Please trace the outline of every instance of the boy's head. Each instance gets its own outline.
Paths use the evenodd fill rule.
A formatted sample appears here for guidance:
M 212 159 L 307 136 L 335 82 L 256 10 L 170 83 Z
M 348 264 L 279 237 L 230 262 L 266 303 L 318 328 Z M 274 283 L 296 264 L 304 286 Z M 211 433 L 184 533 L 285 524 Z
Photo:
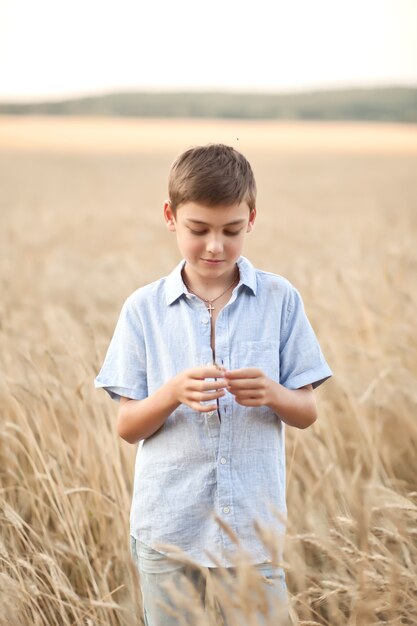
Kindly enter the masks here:
M 221 144 L 210 144 L 191 148 L 179 155 L 172 165 L 170 173 L 168 186 L 170 207 L 174 217 L 179 206 L 188 202 L 194 202 L 210 207 L 234 205 L 246 202 L 251 212 L 255 208 L 256 198 L 256 185 L 252 169 L 246 158 L 232 147 Z

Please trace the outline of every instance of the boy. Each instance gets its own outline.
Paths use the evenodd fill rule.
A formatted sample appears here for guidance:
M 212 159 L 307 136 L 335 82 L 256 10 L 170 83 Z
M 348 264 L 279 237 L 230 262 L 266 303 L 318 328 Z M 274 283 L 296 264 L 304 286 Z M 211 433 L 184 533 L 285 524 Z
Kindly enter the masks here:
M 286 589 L 283 568 L 273 566 L 253 523 L 255 519 L 284 532 L 284 522 L 279 523 L 273 509 L 286 516 L 284 424 L 305 429 L 318 418 L 313 390 L 332 375 L 307 317 L 298 291 L 283 277 L 255 269 L 241 253 L 246 235 L 252 230 L 256 216 L 256 186 L 251 166 L 241 153 L 220 143 L 188 149 L 172 165 L 169 181 L 169 199 L 164 206 L 164 219 L 169 230 L 175 233 L 182 260 L 168 276 L 136 290 L 125 301 L 102 368 L 95 381 L 96 387 L 104 387 L 113 399 L 120 399 L 117 426 L 119 436 L 131 443 L 143 442 L 136 456 L 135 479 L 130 522 L 132 554 L 139 569 L 146 625 L 151 626 L 171 626 L 179 622 L 164 612 L 159 601 L 170 603 L 162 583 L 182 573 L 195 583 L 204 599 L 204 582 L 199 574 L 170 559 L 166 543 L 181 548 L 194 562 L 216 574 L 221 566 L 232 569 L 239 549 L 215 518 L 216 514 L 232 529 L 259 572 L 269 580 L 268 594 L 285 599 Z

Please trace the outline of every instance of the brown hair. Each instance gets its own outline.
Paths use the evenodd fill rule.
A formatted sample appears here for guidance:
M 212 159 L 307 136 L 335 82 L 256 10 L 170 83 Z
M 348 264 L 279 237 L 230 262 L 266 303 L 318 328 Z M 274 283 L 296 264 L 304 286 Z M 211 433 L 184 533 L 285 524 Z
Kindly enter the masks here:
M 251 211 L 255 207 L 256 195 L 256 184 L 251 166 L 245 157 L 232 147 L 222 144 L 209 144 L 188 149 L 177 157 L 171 167 L 168 186 L 170 204 L 174 215 L 181 204 L 187 202 L 203 203 L 208 206 L 229 205 L 246 201 Z

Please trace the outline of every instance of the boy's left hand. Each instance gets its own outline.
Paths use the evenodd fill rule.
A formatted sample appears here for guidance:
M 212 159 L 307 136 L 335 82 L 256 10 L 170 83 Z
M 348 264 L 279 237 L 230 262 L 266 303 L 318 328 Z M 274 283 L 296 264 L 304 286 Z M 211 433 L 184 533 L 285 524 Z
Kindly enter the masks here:
M 266 376 L 262 370 L 258 368 L 241 368 L 233 370 L 226 371 L 223 375 L 228 384 L 225 388 L 235 396 L 236 402 L 244 406 L 248 406 L 252 407 L 268 405 L 272 398 L 272 389 L 275 382 Z

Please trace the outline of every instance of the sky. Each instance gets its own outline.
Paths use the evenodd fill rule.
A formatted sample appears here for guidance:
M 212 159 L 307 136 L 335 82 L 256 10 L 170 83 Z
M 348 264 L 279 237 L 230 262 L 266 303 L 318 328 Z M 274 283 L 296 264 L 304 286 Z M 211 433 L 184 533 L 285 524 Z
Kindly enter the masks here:
M 17 101 L 51 99 L 119 90 L 190 90 L 265 91 L 276 92 L 361 86 L 417 84 L 417 0 L 102 0 L 0 0 L 0 101 Z

